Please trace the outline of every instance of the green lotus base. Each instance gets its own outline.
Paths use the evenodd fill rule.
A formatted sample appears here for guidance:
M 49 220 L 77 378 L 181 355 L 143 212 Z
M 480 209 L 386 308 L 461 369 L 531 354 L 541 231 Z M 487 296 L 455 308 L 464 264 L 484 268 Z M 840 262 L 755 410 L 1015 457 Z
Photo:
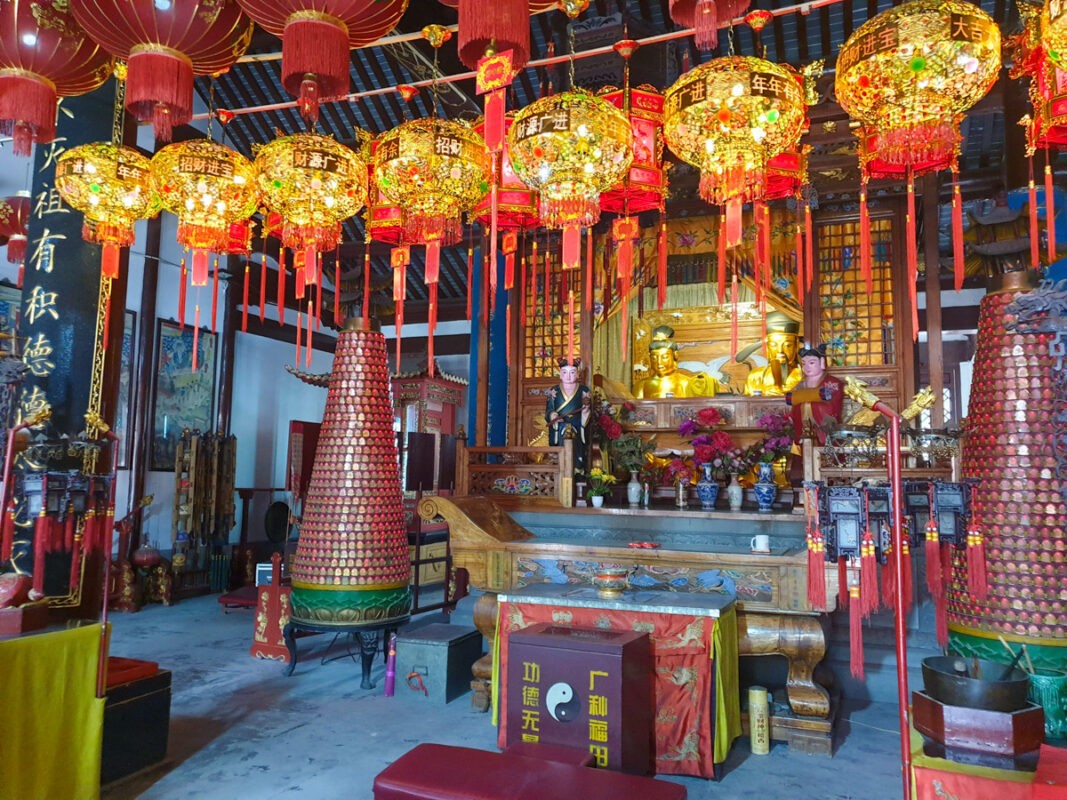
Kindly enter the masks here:
M 294 585 L 291 593 L 292 619 L 322 625 L 348 626 L 362 624 L 381 624 L 406 617 L 411 609 L 410 588 L 349 590 L 345 589 L 312 589 Z
M 1008 663 L 1012 658 L 994 634 L 991 639 L 950 629 L 949 634 L 949 650 L 965 657 L 976 656 L 981 659 Z M 1006 637 L 1013 650 L 1017 652 L 1022 643 L 1026 644 L 1027 651 L 1035 668 L 1067 670 L 1067 646 L 1051 646 L 1040 644 L 1033 640 L 1021 640 L 1017 637 Z

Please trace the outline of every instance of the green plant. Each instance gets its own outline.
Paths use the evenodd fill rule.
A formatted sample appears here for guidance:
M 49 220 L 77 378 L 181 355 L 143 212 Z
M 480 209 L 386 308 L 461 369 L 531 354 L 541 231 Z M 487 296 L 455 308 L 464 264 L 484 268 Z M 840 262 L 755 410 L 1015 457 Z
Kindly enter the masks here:
M 652 451 L 653 444 L 644 440 L 640 435 L 633 433 L 624 433 L 609 444 L 610 452 L 613 463 L 622 469 L 629 471 L 638 471 L 646 465 L 647 460 L 646 455 Z
M 605 473 L 601 468 L 597 467 L 590 470 L 588 477 L 588 487 L 587 494 L 590 496 L 604 496 L 611 492 L 611 485 L 616 483 L 616 478 L 609 473 Z

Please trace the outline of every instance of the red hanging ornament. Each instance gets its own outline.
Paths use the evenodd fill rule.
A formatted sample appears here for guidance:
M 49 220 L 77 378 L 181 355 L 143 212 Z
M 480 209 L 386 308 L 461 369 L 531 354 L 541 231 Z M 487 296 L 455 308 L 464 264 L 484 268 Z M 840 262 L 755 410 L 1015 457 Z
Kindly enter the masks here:
M 877 610 L 879 602 L 879 596 L 877 578 L 877 563 L 875 555 L 875 541 L 874 536 L 868 525 L 862 537 L 860 567 L 860 578 L 862 609 L 865 618 Z
M 666 216 L 665 211 L 661 209 L 659 233 L 657 244 L 657 309 L 662 310 L 666 302 L 667 296 L 668 237 Z M 720 294 L 724 292 L 723 276 L 720 276 Z M 722 300 L 720 297 L 720 305 Z
M 804 490 L 805 494 L 806 530 L 807 554 L 808 559 L 807 594 L 809 606 L 814 610 L 822 610 L 826 608 L 825 563 L 825 544 L 819 524 L 818 501 L 818 486 L 814 484 L 805 484 Z
M 930 594 L 936 598 L 943 592 L 941 557 L 939 535 L 939 529 L 932 511 L 931 516 L 926 525 L 924 550 L 926 567 L 926 583 Z
M 917 250 L 918 244 L 914 181 L 914 176 L 910 167 L 907 171 L 906 251 L 907 255 L 907 283 L 912 325 L 913 338 L 917 340 L 919 328 L 917 300 L 917 283 L 918 279 Z M 927 265 L 927 268 L 936 271 L 938 267 L 936 264 Z
M 1028 188 L 1028 203 L 1031 267 L 1035 270 L 1040 270 L 1039 228 L 1036 189 L 1033 171 L 1033 158 L 1031 154 L 1028 158 L 1029 171 Z
M 965 266 L 963 232 L 963 206 L 959 181 L 958 168 L 954 163 L 952 173 L 953 177 L 952 220 L 953 265 L 954 275 L 954 287 L 957 292 L 962 288 L 965 277 Z
M 717 291 L 719 305 L 724 304 L 726 299 L 727 250 L 725 227 L 725 214 L 719 214 L 719 226 L 717 240 L 717 278 L 718 282 Z M 735 353 L 735 350 L 730 351 Z
M 178 304 L 177 313 L 179 325 L 182 331 L 184 331 L 185 321 L 187 272 L 186 259 L 182 258 L 180 264 L 180 278 L 178 296 Z
M 1047 242 L 1047 260 L 1050 265 L 1057 260 L 1057 248 L 1056 243 L 1054 190 L 1052 168 L 1048 149 L 1046 146 L 1045 155 L 1044 180 Z
M 25 259 L 27 244 L 27 224 L 30 218 L 31 204 L 29 192 L 20 192 L 16 195 L 0 199 L 0 243 L 6 241 L 7 249 L 7 259 L 9 263 L 22 265 Z
M 863 637 L 862 630 L 862 622 L 863 616 L 862 612 L 861 589 L 858 580 L 850 580 L 846 594 L 849 598 L 850 642 L 850 671 L 852 676 L 860 680 L 865 679 Z
M 861 272 L 868 296 L 873 295 L 873 277 L 871 243 L 871 230 L 867 191 L 867 182 L 865 174 L 861 181 L 859 200 L 860 228 L 860 250 Z
M 250 282 L 250 269 L 247 262 L 244 269 L 244 278 L 242 294 L 242 313 L 241 332 L 247 332 Z
M 406 246 L 398 246 L 392 250 L 390 263 L 393 270 L 393 297 L 395 308 L 396 361 L 395 368 L 398 373 L 400 370 L 404 303 L 406 298 L 406 269 L 410 261 L 410 248 Z

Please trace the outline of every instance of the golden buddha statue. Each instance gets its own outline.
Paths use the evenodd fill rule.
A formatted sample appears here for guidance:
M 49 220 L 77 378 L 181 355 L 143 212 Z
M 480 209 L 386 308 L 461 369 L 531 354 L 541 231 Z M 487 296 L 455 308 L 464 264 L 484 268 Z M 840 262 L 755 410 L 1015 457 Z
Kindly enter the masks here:
M 653 398 L 683 398 L 714 395 L 718 390 L 718 382 L 714 377 L 705 373 L 690 375 L 680 370 L 677 365 L 677 345 L 673 338 L 674 330 L 669 326 L 664 325 L 654 328 L 649 346 L 650 368 L 653 374 L 644 380 L 636 387 L 635 396 L 642 399 Z
M 752 370 L 747 377 L 744 391 L 745 395 L 760 396 L 782 396 L 793 389 L 804 377 L 799 364 L 798 357 L 800 341 L 798 323 L 780 312 L 773 312 L 767 316 L 767 332 L 764 341 L 768 364 Z

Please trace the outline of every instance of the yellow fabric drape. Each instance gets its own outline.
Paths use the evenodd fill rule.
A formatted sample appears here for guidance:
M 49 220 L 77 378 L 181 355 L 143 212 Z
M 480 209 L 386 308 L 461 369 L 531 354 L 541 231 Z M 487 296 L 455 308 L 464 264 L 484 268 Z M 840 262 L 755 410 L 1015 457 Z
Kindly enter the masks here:
M 39 800 L 86 800 L 99 797 L 104 699 L 95 698 L 101 632 L 101 625 L 94 624 L 68 630 L 21 637 L 0 641 L 0 707 L 3 711 L 3 730 L 0 734 L 0 797 Z
M 492 660 L 491 693 L 491 721 L 494 726 L 499 726 L 499 706 L 500 674 L 500 647 L 501 625 L 501 609 L 498 601 L 496 613 L 496 626 L 493 639 L 491 644 L 493 656 Z
M 739 693 L 736 609 L 732 606 L 716 620 L 712 635 L 712 655 L 715 661 L 716 718 L 714 740 L 714 762 L 719 765 L 725 761 L 733 741 L 740 736 L 742 731 Z

